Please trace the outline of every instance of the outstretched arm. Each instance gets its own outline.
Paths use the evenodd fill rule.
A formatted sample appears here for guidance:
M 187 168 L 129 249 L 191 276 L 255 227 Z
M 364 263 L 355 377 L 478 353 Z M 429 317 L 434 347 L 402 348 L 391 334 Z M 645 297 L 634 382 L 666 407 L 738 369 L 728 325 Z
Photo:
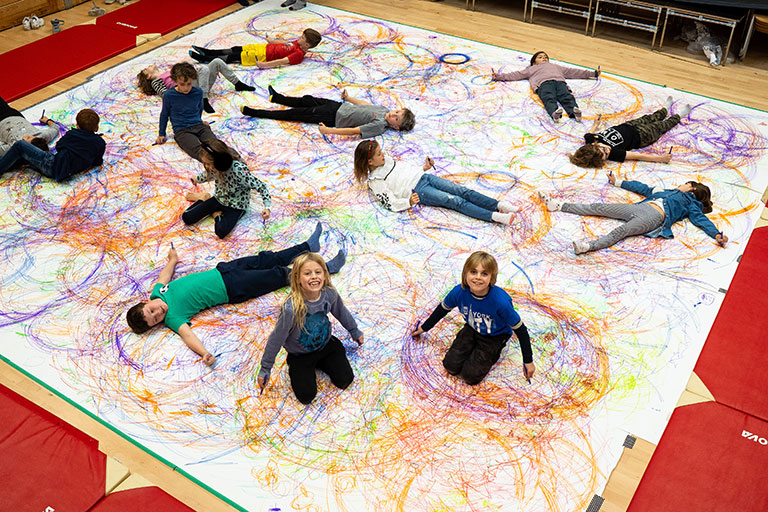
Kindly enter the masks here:
M 260 68 L 272 68 L 284 66 L 290 64 L 289 58 L 285 57 L 283 58 L 265 62 L 256 61 L 254 65 Z
M 599 113 L 589 130 L 589 133 L 594 134 L 598 133 L 602 124 L 602 115 L 600 114 Z
M 366 101 L 349 96 L 345 88 L 343 91 L 342 89 L 341 97 L 342 101 L 343 101 L 358 105 L 371 105 L 371 103 Z
M 349 128 L 338 128 L 328 127 L 321 123 L 320 122 L 319 130 L 321 134 L 325 134 L 346 135 L 348 136 L 361 135 L 361 131 L 359 127 Z
M 721 247 L 725 247 L 728 239 L 723 233 L 719 231 L 715 225 L 703 212 L 695 208 L 689 213 L 689 218 L 693 224 L 705 232 L 709 236 L 715 239 Z
M 179 334 L 184 342 L 191 350 L 200 355 L 206 365 L 211 366 L 215 361 L 215 356 L 209 353 L 199 338 L 194 333 L 189 325 L 185 323 L 179 327 Z
M 667 153 L 657 154 L 651 154 L 635 152 L 627 151 L 626 153 L 625 160 L 631 160 L 651 162 L 665 163 L 669 163 L 671 160 L 671 154 Z
M 168 253 L 168 260 L 166 264 L 160 273 L 157 282 L 164 284 L 168 284 L 172 280 L 175 269 L 178 262 L 178 257 L 176 251 L 172 246 Z

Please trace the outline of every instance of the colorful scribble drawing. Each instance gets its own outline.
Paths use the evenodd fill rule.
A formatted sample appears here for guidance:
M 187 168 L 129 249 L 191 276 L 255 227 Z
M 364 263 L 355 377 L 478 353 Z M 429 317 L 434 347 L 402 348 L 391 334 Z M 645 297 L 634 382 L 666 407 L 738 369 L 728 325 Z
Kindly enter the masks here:
M 105 168 L 59 186 L 28 172 L 12 172 L 0 178 L 0 325 L 2 355 L 247 510 L 513 511 L 580 510 L 602 489 L 627 432 L 656 441 L 696 359 L 759 212 L 759 195 L 768 183 L 768 114 L 674 91 L 675 108 L 689 101 L 695 107 L 688 122 L 664 136 L 650 151 L 674 145 L 674 160 L 668 165 L 642 163 L 610 164 L 614 174 L 670 187 L 693 178 L 712 187 L 715 212 L 710 216 L 733 241 L 723 250 L 690 223 L 676 225 L 674 241 L 636 237 L 587 257 L 574 257 L 569 240 L 578 234 L 607 232 L 614 225 L 609 220 L 550 215 L 537 198 L 538 189 L 575 200 L 631 200 L 631 194 L 608 185 L 602 172 L 575 168 L 566 160 L 597 112 L 612 125 L 663 103 L 670 90 L 609 75 L 570 84 L 586 117 L 583 126 L 569 120 L 554 126 L 525 83 L 490 83 L 490 68 L 517 69 L 530 58 L 524 54 L 317 6 L 290 14 L 271 0 L 209 24 L 190 35 L 109 70 L 27 112 L 35 119 L 44 107 L 48 116 L 67 124 L 81 107 L 97 109 L 108 144 Z M 180 254 L 177 275 L 210 268 L 210 263 L 301 241 L 317 218 L 324 223 L 323 253 L 330 257 L 343 246 L 349 261 L 334 281 L 367 337 L 361 348 L 339 331 L 357 379 L 343 392 L 321 377 L 317 400 L 304 409 L 290 391 L 284 352 L 278 357 L 269 388 L 260 397 L 254 380 L 259 360 L 286 290 L 234 306 L 217 307 L 193 318 L 194 329 L 219 360 L 211 371 L 169 329 L 157 328 L 140 337 L 129 332 L 124 311 L 152 286 L 171 241 Z M 201 168 L 173 143 L 153 147 L 161 100 L 140 95 L 134 84 L 136 72 L 151 63 L 171 64 L 184 58 L 191 44 L 218 47 L 301 32 L 306 26 L 318 29 L 325 38 L 304 64 L 271 70 L 237 69 L 258 91 L 239 93 L 218 82 L 211 92 L 213 131 L 244 155 L 252 171 L 269 185 L 274 201 L 272 218 L 265 222 L 252 210 L 223 242 L 215 237 L 211 220 L 187 227 L 180 221 L 190 180 Z M 320 136 L 316 126 L 243 118 L 240 105 L 268 107 L 267 84 L 288 95 L 319 94 L 338 99 L 342 88 L 375 104 L 411 107 L 417 118 L 414 132 L 389 132 L 379 139 L 388 153 L 416 166 L 429 154 L 438 166 L 433 172 L 520 207 L 512 227 L 480 222 L 447 210 L 417 207 L 400 214 L 384 211 L 352 179 L 352 154 L 358 139 Z M 459 324 L 454 315 L 416 342 L 408 333 L 459 279 L 462 261 L 477 248 L 492 252 L 500 262 L 499 283 L 510 293 L 531 334 L 537 371 L 531 385 L 523 379 L 515 338 L 484 382 L 473 388 L 446 374 L 439 363 Z M 470 57 L 462 65 L 440 62 L 450 52 Z

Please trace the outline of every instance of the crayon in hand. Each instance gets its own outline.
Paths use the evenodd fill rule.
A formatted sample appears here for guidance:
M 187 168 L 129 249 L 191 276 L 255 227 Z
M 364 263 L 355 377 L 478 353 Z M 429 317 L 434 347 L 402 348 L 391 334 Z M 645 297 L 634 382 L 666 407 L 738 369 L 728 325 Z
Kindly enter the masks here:
M 529 377 L 528 376 L 527 369 L 525 363 L 523 363 L 522 367 L 524 376 L 529 384 L 531 384 L 531 381 Z

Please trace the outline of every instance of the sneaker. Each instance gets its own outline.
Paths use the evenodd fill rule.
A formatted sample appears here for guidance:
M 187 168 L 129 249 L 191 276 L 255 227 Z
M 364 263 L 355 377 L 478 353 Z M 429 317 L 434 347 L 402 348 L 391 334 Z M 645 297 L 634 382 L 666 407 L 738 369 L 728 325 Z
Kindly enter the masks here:
M 30 23 L 31 29 L 38 29 L 45 25 L 45 23 L 44 19 L 40 18 L 33 14 L 30 18 Z
M 572 117 L 574 118 L 576 122 L 581 122 L 582 120 L 582 114 L 581 110 L 577 107 L 578 108 L 574 108 Z
M 584 241 L 576 240 L 575 240 L 571 243 L 573 243 L 574 253 L 578 255 L 578 254 L 582 254 L 586 253 L 590 251 L 590 247 L 588 243 Z
M 94 6 L 88 11 L 88 15 L 90 16 L 97 17 L 106 14 L 106 10 L 103 8 L 96 5 L 94 0 Z
M 286 0 L 279 6 L 284 7 L 288 7 L 296 3 L 296 0 Z
M 302 9 L 307 5 L 305 0 L 297 0 L 294 4 L 289 7 L 289 10 L 294 11 Z
M 115 0 L 105 0 L 105 4 L 109 5 L 114 3 L 117 1 Z
M 552 119 L 557 122 L 558 121 L 561 119 L 564 113 L 563 109 L 562 108 L 558 108 L 555 112 L 552 113 Z
M 506 225 L 510 225 L 513 217 L 512 213 L 492 212 L 492 220 L 500 224 Z
M 29 31 L 27 30 L 31 30 L 31 22 L 30 17 L 25 17 L 22 23 L 24 30 Z
M 543 192 L 538 193 L 540 199 L 544 202 L 548 211 L 561 211 L 562 203 L 553 199 Z

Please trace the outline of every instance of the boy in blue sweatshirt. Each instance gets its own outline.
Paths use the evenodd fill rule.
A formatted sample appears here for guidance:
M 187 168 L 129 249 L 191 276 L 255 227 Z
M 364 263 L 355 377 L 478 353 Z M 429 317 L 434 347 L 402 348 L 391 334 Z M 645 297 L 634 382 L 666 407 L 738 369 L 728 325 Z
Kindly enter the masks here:
M 96 112 L 90 109 L 83 109 L 76 116 L 77 127 L 68 131 L 56 144 L 56 154 L 45 151 L 25 140 L 15 142 L 0 161 L 0 175 L 26 164 L 41 174 L 56 181 L 61 182 L 78 173 L 102 164 L 106 145 L 104 139 L 99 135 L 95 133 L 99 128 L 100 117 Z M 44 124 L 48 124 L 51 120 L 44 116 L 39 120 Z
M 204 123 L 201 118 L 204 106 L 203 93 L 201 88 L 194 85 L 199 77 L 193 65 L 187 62 L 182 62 L 174 65 L 171 70 L 170 78 L 177 84 L 174 88 L 169 89 L 163 94 L 162 107 L 160 115 L 158 136 L 155 143 L 162 144 L 167 140 L 166 133 L 168 120 L 170 119 L 173 129 L 175 141 L 182 150 L 194 159 L 201 161 L 199 155 L 203 142 L 216 139 L 208 123 Z

